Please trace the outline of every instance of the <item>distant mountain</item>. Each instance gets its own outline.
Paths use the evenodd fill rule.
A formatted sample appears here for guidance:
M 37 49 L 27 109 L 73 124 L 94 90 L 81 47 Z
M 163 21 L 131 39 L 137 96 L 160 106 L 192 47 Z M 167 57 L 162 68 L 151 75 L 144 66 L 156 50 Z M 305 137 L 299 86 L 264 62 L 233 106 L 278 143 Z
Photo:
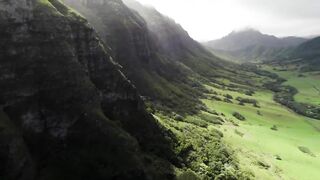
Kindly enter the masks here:
M 281 48 L 285 47 L 296 46 L 306 41 L 304 38 L 292 37 L 279 38 L 275 36 L 263 34 L 260 32 L 256 30 L 252 29 L 246 29 L 248 30 L 238 31 L 234 31 L 232 32 L 228 35 L 218 40 L 210 41 L 204 44 L 209 47 L 213 49 L 229 51 L 234 51 L 249 48 L 247 47 L 258 46 L 262 46 L 272 48 Z
M 211 50 L 213 53 L 220 57 L 224 59 L 227 59 L 233 61 L 242 63 L 243 62 L 267 62 L 271 61 L 278 60 L 288 59 L 290 54 L 291 54 L 294 49 L 294 47 L 279 48 L 274 48 L 262 46 L 251 46 L 244 49 L 233 51 L 213 50 Z
M 299 54 L 300 56 L 307 57 L 310 55 L 314 56 L 315 55 L 320 55 L 320 37 L 316 37 L 316 38 L 310 40 L 303 43 L 297 47 L 295 53 Z
M 240 31 L 234 31 L 227 36 L 222 38 L 218 40 L 210 41 L 203 44 L 215 53 L 222 55 L 227 56 L 242 62 L 253 61 L 264 61 L 273 60 L 278 58 L 282 58 L 286 57 L 291 50 L 291 48 L 295 47 L 306 41 L 306 39 L 297 37 L 291 37 L 279 38 L 275 36 L 263 34 L 257 30 L 251 29 Z
M 302 70 L 320 70 L 320 37 L 318 37 L 313 39 L 312 39 L 300 45 L 293 51 L 291 55 L 291 59 L 295 59 L 296 61 L 294 62 L 299 62 L 299 64 L 303 66 Z

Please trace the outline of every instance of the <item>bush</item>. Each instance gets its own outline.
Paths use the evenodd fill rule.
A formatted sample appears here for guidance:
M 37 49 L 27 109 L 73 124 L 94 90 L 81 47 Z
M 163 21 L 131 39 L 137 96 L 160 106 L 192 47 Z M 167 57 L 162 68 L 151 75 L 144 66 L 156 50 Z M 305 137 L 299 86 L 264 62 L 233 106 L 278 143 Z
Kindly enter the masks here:
M 263 116 L 261 112 L 261 111 L 258 110 L 257 113 L 259 116 Z
M 243 135 L 245 134 L 241 132 L 236 129 L 234 132 L 235 132 L 235 134 L 239 135 L 241 137 L 245 136 Z
M 222 99 L 220 97 L 216 96 L 213 95 L 213 97 L 212 95 L 210 99 L 218 101 L 222 101 Z
M 309 148 L 303 146 L 299 146 L 298 149 L 302 152 L 307 154 L 313 157 L 316 157 L 310 150 Z
M 233 98 L 230 94 L 227 94 L 223 96 L 227 98 L 229 99 L 233 99 Z
M 251 90 L 249 90 L 245 92 L 245 95 L 250 96 L 252 96 L 255 92 Z
M 177 180 L 202 180 L 196 175 L 198 174 L 194 174 L 196 173 L 190 170 L 188 170 L 184 172 L 177 177 Z
M 233 116 L 239 120 L 243 121 L 247 119 L 239 113 L 238 112 L 234 112 L 233 115 Z
M 276 131 L 278 131 L 278 129 L 276 125 L 274 125 L 269 129 Z
M 184 117 L 178 114 L 175 114 L 174 117 L 175 120 L 179 121 L 183 121 L 184 119 Z
M 201 127 L 206 128 L 208 127 L 208 123 L 207 122 L 203 120 L 198 117 L 191 117 L 191 116 L 186 118 L 182 121 L 198 126 Z
M 243 103 L 254 104 L 258 104 L 258 101 L 254 99 L 245 98 L 239 97 L 237 97 L 236 100 Z
M 233 103 L 230 99 L 226 98 L 225 97 L 223 101 L 227 103 Z
M 270 168 L 270 165 L 262 161 L 257 161 L 257 165 L 261 167 L 261 168 L 268 169 Z
M 259 104 L 258 103 L 254 103 L 253 106 L 257 108 L 261 108 Z
M 275 159 L 278 160 L 282 160 L 282 159 L 279 155 L 275 155 Z

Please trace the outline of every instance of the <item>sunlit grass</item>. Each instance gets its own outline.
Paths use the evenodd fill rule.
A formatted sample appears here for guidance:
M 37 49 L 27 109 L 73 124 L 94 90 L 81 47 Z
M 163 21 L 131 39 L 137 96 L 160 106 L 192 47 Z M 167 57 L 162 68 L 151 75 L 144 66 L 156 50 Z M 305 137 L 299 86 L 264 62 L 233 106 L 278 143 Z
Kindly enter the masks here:
M 307 103 L 315 105 L 320 105 L 320 78 L 319 74 L 320 72 L 307 72 L 305 73 L 299 72 L 295 70 L 291 70 L 281 71 L 276 68 L 276 69 L 270 68 L 272 67 L 267 67 L 267 69 L 277 74 L 281 77 L 287 80 L 284 84 L 289 85 L 296 88 L 298 91 L 298 95 L 297 93 L 294 97 L 297 102 Z
M 320 125 L 320 121 L 307 118 L 296 114 L 284 107 L 274 102 L 272 99 L 273 93 L 266 91 L 258 91 L 252 98 L 257 99 L 262 108 L 256 108 L 251 105 L 240 106 L 241 105 L 209 100 L 202 100 L 209 108 L 225 114 L 227 118 L 237 122 L 240 126 L 236 126 L 232 123 L 226 123 L 219 128 L 224 134 L 224 139 L 227 144 L 234 148 L 238 155 L 238 158 L 242 167 L 255 173 L 257 179 L 309 179 L 313 179 L 320 176 L 320 171 L 317 170 L 320 165 L 320 147 L 317 143 L 320 137 L 320 133 L 318 129 Z M 231 114 L 236 111 L 246 117 L 246 121 L 238 121 Z M 301 146 L 308 148 L 317 157 L 312 157 L 298 149 Z M 223 91 L 236 97 L 239 93 Z M 274 125 L 278 127 L 276 131 L 271 129 Z M 266 169 L 261 163 L 270 166 Z M 234 132 L 242 132 L 242 136 Z M 257 114 L 258 109 L 262 115 Z M 278 161 L 276 157 L 282 159 Z

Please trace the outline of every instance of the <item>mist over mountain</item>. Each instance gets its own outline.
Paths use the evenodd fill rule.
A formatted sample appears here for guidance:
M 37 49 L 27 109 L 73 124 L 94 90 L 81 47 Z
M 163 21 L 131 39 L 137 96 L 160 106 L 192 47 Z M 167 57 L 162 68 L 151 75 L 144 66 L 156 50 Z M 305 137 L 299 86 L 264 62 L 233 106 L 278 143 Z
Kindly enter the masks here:
M 176 58 L 180 56 L 180 58 L 186 54 L 186 52 L 197 52 L 198 54 L 203 53 L 209 54 L 204 48 L 197 42 L 190 37 L 187 31 L 182 28 L 181 25 L 177 24 L 174 20 L 160 13 L 155 9 L 151 7 L 147 7 L 134 0 L 124 0 L 124 3 L 129 7 L 138 12 L 146 21 L 149 29 L 156 38 L 157 43 L 159 44 L 164 52 L 172 56 L 172 58 Z
M 104 42 L 110 44 L 111 50 L 114 60 L 120 64 L 124 73 L 135 85 L 140 93 L 144 96 L 155 102 L 159 105 L 174 108 L 181 113 L 184 113 L 186 109 L 200 103 L 196 98 L 200 93 L 202 87 L 197 83 L 191 79 L 198 78 L 200 74 L 207 78 L 214 77 L 219 75 L 218 71 L 225 71 L 227 62 L 221 60 L 213 55 L 200 44 L 191 38 L 185 30 L 171 19 L 159 13 L 153 8 L 143 6 L 137 2 L 133 1 L 124 1 L 129 5 L 129 9 L 122 1 L 110 0 L 99 1 L 95 0 L 91 1 L 65 0 L 66 3 L 88 18 L 88 20 L 97 30 L 100 36 Z M 197 108 L 189 111 L 190 112 L 197 111 Z M 213 72 L 212 69 L 217 69 L 217 72 Z
M 251 29 L 234 32 L 219 40 L 201 44 L 190 37 L 187 31 L 178 23 L 149 6 L 145 6 L 134 0 L 2 0 L 0 7 L 0 180 L 187 180 L 213 179 L 218 180 L 284 179 L 295 177 L 301 180 L 310 173 L 320 175 L 316 168 L 320 166 L 317 156 L 320 152 L 316 143 L 320 136 L 318 130 L 320 115 L 319 98 L 320 38 L 308 39 L 293 37 L 279 38 Z M 227 61 L 223 58 L 243 62 L 255 62 L 241 64 Z
M 245 49 L 252 46 L 262 46 L 272 48 L 281 48 L 285 47 L 296 46 L 306 41 L 306 39 L 297 37 L 291 37 L 279 38 L 275 36 L 263 34 L 257 30 L 253 29 L 245 29 L 247 30 L 235 31 L 231 32 L 230 34 L 218 40 L 208 41 L 210 42 L 205 43 L 207 46 L 213 49 L 230 51 L 234 51 L 238 50 Z
M 308 39 L 297 37 L 289 37 L 279 38 L 275 36 L 263 34 L 257 30 L 251 29 L 245 29 L 247 30 L 235 31 L 231 32 L 230 34 L 218 40 L 215 40 L 204 43 L 204 45 L 210 49 L 215 53 L 219 54 L 227 58 L 235 59 L 243 62 L 254 61 L 266 61 L 273 60 L 278 58 L 282 58 L 293 48 L 299 45 Z

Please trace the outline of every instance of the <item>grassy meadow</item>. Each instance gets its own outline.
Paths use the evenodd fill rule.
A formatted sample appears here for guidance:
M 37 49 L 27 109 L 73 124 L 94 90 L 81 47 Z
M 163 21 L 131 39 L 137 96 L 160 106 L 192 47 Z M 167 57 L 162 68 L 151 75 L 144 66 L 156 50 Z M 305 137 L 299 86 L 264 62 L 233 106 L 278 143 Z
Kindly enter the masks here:
M 294 69 L 287 68 L 289 69 L 277 68 L 265 67 L 265 69 L 277 74 L 288 81 L 283 84 L 288 85 L 289 85 L 296 88 L 298 90 L 298 94 L 295 95 L 295 101 L 315 105 L 320 105 L 320 72 L 314 71 L 316 72 L 300 72 Z
M 285 107 L 274 102 L 272 96 L 274 95 L 268 91 L 258 91 L 254 96 L 248 96 L 234 92 L 223 91 L 210 87 L 213 90 L 222 95 L 227 93 L 234 97 L 252 98 L 258 101 L 260 108 L 255 107 L 250 104 L 240 105 L 234 99 L 232 104 L 221 101 L 213 101 L 205 98 L 203 101 L 210 109 L 223 113 L 226 121 L 219 129 L 223 132 L 225 143 L 229 145 L 235 152 L 238 158 L 240 164 L 243 169 L 249 171 L 254 172 L 256 179 L 295 179 L 299 180 L 308 179 L 315 179 L 320 176 L 320 172 L 317 167 L 320 167 L 320 145 L 317 143 L 320 137 L 319 125 L 320 127 L 320 121 L 307 118 L 296 114 Z M 247 119 L 244 121 L 238 121 L 232 114 L 236 111 Z
M 235 177 L 239 179 L 255 179 L 272 180 L 276 179 L 293 180 L 312 180 L 320 178 L 320 148 L 319 144 L 320 134 L 320 121 L 299 115 L 286 107 L 277 103 L 273 99 L 274 93 L 263 88 L 262 84 L 271 80 L 265 77 L 248 74 L 255 86 L 248 86 L 235 83 L 238 88 L 232 89 L 225 88 L 232 82 L 223 78 L 219 79 L 220 85 L 213 83 L 207 83 L 203 86 L 208 90 L 202 100 L 205 106 L 197 115 L 191 115 L 184 117 L 174 114 L 172 115 L 154 114 L 158 121 L 177 136 L 179 146 L 176 147 L 176 153 L 179 154 L 183 153 L 185 157 L 186 167 L 182 170 L 178 168 L 177 172 L 185 172 L 189 170 L 199 175 L 198 179 L 206 179 L 206 174 L 223 174 L 222 178 Z M 317 72 L 309 73 L 301 73 L 294 71 L 275 70 L 269 67 L 265 68 L 288 80 L 286 84 L 297 88 L 299 92 L 295 97 L 296 101 L 319 105 L 320 101 L 318 92 L 313 89 L 313 86 L 320 86 L 320 76 Z M 253 88 L 255 93 L 252 95 L 246 93 L 247 90 Z M 223 169 L 216 172 L 210 172 L 215 167 L 219 167 L 216 169 Z M 223 153 L 229 154 L 229 158 L 224 158 Z M 187 162 L 193 162 L 187 166 Z

